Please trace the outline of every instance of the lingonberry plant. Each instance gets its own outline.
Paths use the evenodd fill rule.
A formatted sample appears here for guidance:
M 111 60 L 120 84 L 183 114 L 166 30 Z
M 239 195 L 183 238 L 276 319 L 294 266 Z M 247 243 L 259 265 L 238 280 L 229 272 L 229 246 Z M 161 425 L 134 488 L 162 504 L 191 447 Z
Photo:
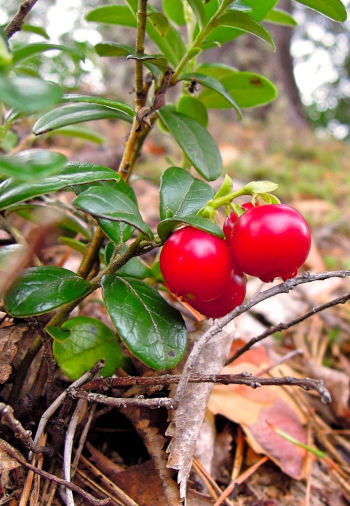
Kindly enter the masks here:
M 101 358 L 107 362 L 101 374 L 110 375 L 124 362 L 121 339 L 129 351 L 149 367 L 160 370 L 170 369 L 177 364 L 186 351 L 187 333 L 183 316 L 158 291 L 164 288 L 156 264 L 147 267 L 138 257 L 164 245 L 160 260 L 165 282 L 174 293 L 184 297 L 207 316 L 221 317 L 243 301 L 246 284 L 240 270 L 269 281 L 276 276 L 289 277 L 305 260 L 310 242 L 308 229 L 300 215 L 278 201 L 272 193 L 277 186 L 268 182 L 253 182 L 236 191 L 227 177 L 216 194 L 209 183 L 222 176 L 223 164 L 216 141 L 207 129 L 208 109 L 234 109 L 237 121 L 245 108 L 261 106 L 276 98 L 276 87 L 265 77 L 252 71 L 242 71 L 217 61 L 203 63 L 202 54 L 215 46 L 225 48 L 225 43 L 240 37 L 257 37 L 274 50 L 274 42 L 265 22 L 295 25 L 290 15 L 275 8 L 277 0 L 163 0 L 159 10 L 148 0 L 125 0 L 112 5 L 102 5 L 85 14 L 89 23 L 124 25 L 135 30 L 135 46 L 127 46 L 122 40 L 104 41 L 95 46 L 96 57 L 122 58 L 135 64 L 134 101 L 129 104 L 105 97 L 66 92 L 58 85 L 46 79 L 41 61 L 45 52 L 54 49 L 66 54 L 76 62 L 85 58 L 84 48 L 73 44 L 59 45 L 48 42 L 25 43 L 16 41 L 16 32 L 23 28 L 48 38 L 43 28 L 24 24 L 25 7 L 0 33 L 0 100 L 3 105 L 0 132 L 0 198 L 1 224 L 10 239 L 1 249 L 1 260 L 18 258 L 15 270 L 3 273 L 3 308 L 11 317 L 20 319 L 48 315 L 40 320 L 46 336 L 52 338 L 54 357 L 64 372 L 74 380 Z M 106 166 L 67 160 L 64 155 L 53 150 L 35 148 L 35 139 L 49 132 L 79 134 L 72 126 L 77 123 L 108 118 L 131 124 L 118 172 Z M 165 170 L 160 181 L 160 219 L 156 232 L 142 219 L 130 177 L 137 168 L 145 138 L 160 125 L 173 137 L 183 154 L 183 166 L 172 166 Z M 48 213 L 60 230 L 60 241 L 80 253 L 81 263 L 77 272 L 53 265 L 42 265 L 33 247 L 17 234 L 11 220 L 15 214 L 38 223 Z M 102 288 L 103 301 L 116 333 L 96 318 L 71 316 L 73 309 L 98 288 Z M 216 210 L 222 207 L 229 213 L 233 210 L 239 215 L 244 211 L 233 199 L 243 195 L 267 204 L 254 206 L 235 221 L 230 235 L 233 263 L 222 230 L 215 221 Z M 336 21 L 343 21 L 347 15 L 340 0 L 297 0 Z M 66 190 L 76 193 L 72 203 L 64 206 L 47 195 Z M 31 131 L 22 137 L 16 134 L 16 125 L 22 122 L 22 132 L 30 125 Z M 31 357 L 40 349 L 42 340 L 39 336 L 31 347 Z M 168 97 L 170 88 L 177 92 L 173 103 Z M 282 221 L 284 225 L 282 235 L 276 224 Z M 27 11 L 35 2 L 26 2 Z M 259 222 L 258 236 L 253 231 Z

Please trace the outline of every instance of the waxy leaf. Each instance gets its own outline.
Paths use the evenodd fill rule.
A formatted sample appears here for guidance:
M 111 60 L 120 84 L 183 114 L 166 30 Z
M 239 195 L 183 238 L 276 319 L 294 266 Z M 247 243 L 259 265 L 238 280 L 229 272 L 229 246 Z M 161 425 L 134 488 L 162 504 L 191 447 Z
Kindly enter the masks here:
M 101 135 L 88 127 L 78 126 L 68 126 L 53 130 L 47 133 L 47 137 L 54 135 L 61 135 L 69 137 L 73 137 L 83 139 L 101 145 L 106 142 L 106 138 Z
M 199 67 L 199 73 L 209 75 L 217 78 L 229 92 L 239 106 L 243 108 L 254 107 L 263 105 L 275 99 L 277 95 L 277 91 L 273 83 L 261 75 L 249 72 L 240 72 L 226 65 L 220 64 L 204 64 Z M 202 102 L 209 108 L 228 108 L 230 106 L 226 100 L 214 90 L 205 89 L 201 93 L 199 97 Z
M 298 25 L 297 21 L 287 12 L 279 9 L 271 9 L 273 10 L 269 11 L 267 15 L 265 16 L 264 21 L 269 22 L 275 24 L 292 27 L 294 27 Z
M 47 51 L 58 50 L 65 52 L 74 56 L 82 60 L 85 60 L 85 55 L 77 48 L 59 44 L 55 44 L 44 42 L 38 42 L 40 43 L 27 44 L 24 46 L 13 50 L 13 61 L 15 65 L 22 61 L 26 59 L 36 55 Z
M 186 155 L 198 172 L 207 180 L 214 180 L 218 178 L 222 171 L 222 159 L 218 147 L 210 133 L 199 123 L 193 119 L 181 113 L 175 112 L 166 106 L 159 111 L 159 115 L 162 121 L 171 133 Z
M 34 77 L 25 77 L 23 76 L 9 77 L 0 74 L 0 101 L 4 102 L 6 105 L 14 108 L 18 111 L 29 114 L 46 109 L 53 106 L 58 103 L 62 95 L 62 90 L 57 84 Z
M 147 18 L 162 37 L 166 36 L 169 31 L 170 27 L 169 21 L 168 20 L 166 16 L 159 12 L 152 12 L 148 14 Z
M 177 111 L 187 115 L 195 120 L 199 123 L 205 128 L 208 124 L 208 114 L 207 109 L 201 101 L 195 97 L 188 95 L 183 95 L 180 99 L 177 104 Z
M 52 266 L 41 266 L 26 269 L 14 282 L 7 291 L 4 298 L 4 304 L 7 311 L 11 316 L 18 317 L 24 317 L 42 314 L 49 312 L 63 305 L 81 298 L 88 294 L 91 289 L 90 283 L 69 270 L 60 267 Z
M 174 367 L 182 357 L 187 347 L 187 334 L 186 327 L 181 314 L 166 302 L 153 287 L 135 279 L 110 275 L 106 275 L 102 280 L 103 296 L 107 310 L 120 336 L 130 351 L 148 366 L 157 370 L 162 370 Z
M 119 221 L 112 221 L 107 219 L 97 218 L 99 225 L 107 236 L 116 244 L 124 243 L 131 238 L 134 232 L 134 227 L 126 223 Z M 121 180 L 114 184 L 113 187 L 120 192 L 124 193 L 137 207 L 138 205 L 135 193 L 131 186 L 125 182 L 121 178 Z
M 276 4 L 279 0 L 242 0 L 239 2 L 235 2 L 232 6 L 230 10 L 234 10 L 237 8 L 236 3 L 238 4 L 240 3 L 249 7 L 252 10 L 248 13 L 252 16 L 251 17 L 258 21 L 264 20 L 267 14 Z
M 184 217 L 190 215 L 195 215 L 208 201 L 212 199 L 215 193 L 214 189 L 205 182 L 195 178 L 184 169 L 177 167 L 169 167 L 163 174 L 161 178 L 160 195 L 160 216 L 162 220 L 176 216 Z
M 139 279 L 144 279 L 152 276 L 152 272 L 142 260 L 138 257 L 132 257 L 128 262 L 118 269 L 117 274 L 119 276 L 127 276 Z M 109 264 L 115 251 L 116 246 L 112 241 L 106 246 L 105 253 L 105 261 L 107 265 Z M 119 254 L 124 252 L 128 248 L 124 243 L 118 252 Z
M 226 26 L 234 28 L 254 35 L 260 38 L 265 41 L 272 46 L 273 49 L 276 49 L 272 38 L 270 34 L 264 27 L 264 26 L 257 22 L 249 15 L 243 12 L 232 10 L 228 10 L 218 18 L 217 23 L 220 26 Z
M 128 26 L 136 28 L 136 23 L 137 1 L 129 0 L 128 6 L 122 5 L 110 5 L 96 8 L 87 14 L 86 19 L 90 21 Z M 181 36 L 174 28 L 170 26 L 166 36 L 161 35 L 148 19 L 145 27 L 149 36 L 165 56 L 173 65 L 177 64 L 185 52 L 185 46 Z M 159 12 L 149 5 L 149 14 Z
M 114 42 L 103 42 L 95 45 L 94 49 L 99 56 L 108 57 L 124 57 L 130 54 L 134 53 L 134 48 L 128 45 L 120 43 Z
M 178 25 L 181 26 L 185 25 L 186 21 L 185 19 L 183 1 L 181 0 L 163 0 L 163 9 L 165 13 L 168 17 L 170 19 Z
M 164 220 L 159 223 L 157 231 L 161 239 L 165 240 L 173 230 L 181 224 L 187 224 L 194 227 L 205 231 L 219 237 L 224 238 L 223 230 L 215 223 L 205 218 L 195 215 L 188 216 L 175 216 Z
M 113 375 L 122 362 L 123 357 L 121 346 L 117 337 L 112 330 L 103 323 L 97 319 L 85 316 L 79 316 L 68 320 L 60 327 L 51 326 L 47 327 L 47 331 L 54 339 L 53 348 L 54 358 L 61 369 L 70 379 L 75 380 L 94 366 L 98 360 L 104 359 L 105 364 L 100 373 L 103 376 L 108 377 Z
M 203 86 L 210 89 L 215 91 L 219 94 L 234 108 L 236 112 L 238 117 L 241 118 L 241 111 L 238 105 L 235 101 L 230 93 L 220 81 L 214 77 L 199 73 L 195 72 L 195 73 L 183 75 L 180 79 L 187 80 L 192 80 L 193 77 L 197 81 Z
M 8 177 L 12 177 L 18 181 L 35 181 L 54 174 L 60 172 L 66 162 L 66 158 L 63 154 L 44 149 L 32 149 L 28 150 L 25 150 L 10 157 L 4 155 L 0 155 L 0 174 Z
M 313 9 L 330 18 L 338 22 L 344 22 L 347 18 L 347 14 L 344 4 L 339 0 L 296 0 L 297 2 L 302 4 Z
M 93 164 L 76 162 L 68 162 L 60 174 L 42 179 L 40 182 L 24 183 L 20 183 L 12 178 L 7 179 L 0 184 L 0 210 L 23 201 L 48 193 L 64 189 L 76 185 L 90 183 L 95 181 L 110 180 L 114 180 L 118 181 L 121 177 L 113 170 L 103 166 Z
M 74 102 L 83 103 L 87 103 L 98 104 L 106 106 L 116 110 L 123 111 L 127 114 L 132 117 L 135 115 L 135 111 L 127 104 L 123 102 L 118 101 L 107 98 L 96 96 L 85 95 L 77 94 L 65 94 L 61 97 L 63 102 L 76 103 Z
M 39 118 L 33 126 L 33 132 L 36 136 L 58 128 L 65 126 L 88 121 L 103 119 L 121 119 L 128 122 L 132 122 L 132 116 L 123 110 L 110 107 L 99 104 L 91 103 L 75 103 L 71 104 L 67 104 L 48 112 Z
M 128 224 L 138 229 L 149 237 L 154 237 L 151 229 L 143 221 L 137 206 L 129 197 L 122 192 L 110 187 L 92 187 L 79 195 L 74 201 L 74 205 L 83 210 L 97 217 L 113 221 L 120 221 Z

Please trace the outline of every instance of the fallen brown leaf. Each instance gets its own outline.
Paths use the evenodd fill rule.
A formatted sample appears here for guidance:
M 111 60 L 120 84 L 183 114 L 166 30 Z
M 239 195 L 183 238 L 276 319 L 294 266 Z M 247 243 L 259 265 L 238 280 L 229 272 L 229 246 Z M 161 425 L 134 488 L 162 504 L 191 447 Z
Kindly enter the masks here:
M 28 330 L 28 325 L 24 324 L 19 324 L 13 325 L 9 327 L 5 327 L 0 329 L 0 384 L 5 383 L 9 378 L 12 372 L 12 365 L 13 361 L 17 354 L 18 348 L 17 344 L 21 339 L 24 333 Z

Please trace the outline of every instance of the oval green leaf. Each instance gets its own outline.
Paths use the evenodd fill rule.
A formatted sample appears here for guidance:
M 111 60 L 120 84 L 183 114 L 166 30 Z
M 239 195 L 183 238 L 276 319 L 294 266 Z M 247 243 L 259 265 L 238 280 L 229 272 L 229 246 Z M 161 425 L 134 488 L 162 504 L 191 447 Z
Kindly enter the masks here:
M 251 10 L 249 14 L 257 21 L 262 21 L 265 17 L 268 12 L 275 6 L 278 0 L 244 0 L 242 3 L 250 8 Z M 234 3 L 231 8 L 232 10 L 236 10 L 236 3 L 239 5 L 240 1 Z
M 85 56 L 80 49 L 76 47 L 72 47 L 60 44 L 55 44 L 44 42 L 40 42 L 38 43 L 27 44 L 24 46 L 13 50 L 13 61 L 15 65 L 24 60 L 42 53 L 47 51 L 58 50 L 65 52 L 74 56 L 81 60 L 85 60 Z
M 164 37 L 169 32 L 170 26 L 169 22 L 166 16 L 159 12 L 150 12 L 147 17 L 147 18 L 152 24 L 159 34 Z
M 115 109 L 119 111 L 123 111 L 131 117 L 135 116 L 135 111 L 126 103 L 102 97 L 78 94 L 65 94 L 61 97 L 63 102 L 74 103 L 78 102 L 81 103 L 87 103 L 98 104 L 109 107 Z
M 220 95 L 233 107 L 237 114 L 238 118 L 242 117 L 241 111 L 238 105 L 230 93 L 225 87 L 219 80 L 212 76 L 207 75 L 196 72 L 192 74 L 186 74 L 181 77 L 181 79 L 186 80 L 192 80 L 192 78 L 196 79 L 201 85 L 209 89 L 216 91 Z
M 163 9 L 165 13 L 168 17 L 170 19 L 178 25 L 181 26 L 185 25 L 186 22 L 184 12 L 183 1 L 181 0 L 163 0 Z
M 187 0 L 197 19 L 198 23 L 201 28 L 205 26 L 206 24 L 206 12 L 204 6 L 204 4 L 202 0 Z
M 101 145 L 106 142 L 106 138 L 93 130 L 87 127 L 79 126 L 68 126 L 53 130 L 47 133 L 47 137 L 54 135 L 62 135 L 68 137 L 72 137 L 81 139 L 96 143 L 96 144 Z
M 137 206 L 129 197 L 122 192 L 110 187 L 93 187 L 80 194 L 74 201 L 74 205 L 83 210 L 97 217 L 113 221 L 120 221 L 128 224 L 138 229 L 152 239 L 153 234 L 150 228 L 143 221 Z
M 62 90 L 57 84 L 33 77 L 26 77 L 22 76 L 16 77 L 7 77 L 0 74 L 0 100 L 10 107 L 14 107 L 18 111 L 29 114 L 46 109 L 53 106 L 58 103 L 62 95 Z
M 93 164 L 76 162 L 68 162 L 60 174 L 42 179 L 40 182 L 26 183 L 20 183 L 12 178 L 7 179 L 0 184 L 0 210 L 4 209 L 14 204 L 48 193 L 64 189 L 76 185 L 90 183 L 97 181 L 112 180 L 118 181 L 121 177 L 113 170 L 103 166 Z
M 139 280 L 110 275 L 106 275 L 102 280 L 103 296 L 107 310 L 122 339 L 130 351 L 148 366 L 157 370 L 162 370 L 174 367 L 180 360 L 185 352 L 187 345 L 187 334 L 186 327 L 181 314 L 166 302 L 155 289 Z
M 160 222 L 157 230 L 158 234 L 163 241 L 167 238 L 172 231 L 181 224 L 187 224 L 222 238 L 225 238 L 222 229 L 215 223 L 205 218 L 195 215 L 190 216 L 178 216 L 165 219 Z
M 222 171 L 222 159 L 219 150 L 215 141 L 209 132 L 199 123 L 193 119 L 181 113 L 175 112 L 170 108 L 166 106 L 159 111 L 159 115 L 162 121 L 171 133 L 186 155 L 198 172 L 207 180 L 214 180 L 218 178 Z
M 270 102 L 276 98 L 277 94 L 277 90 L 273 83 L 261 75 L 249 72 L 239 72 L 228 66 L 224 65 L 206 64 L 200 66 L 200 73 L 204 73 L 208 75 L 212 75 L 218 79 L 225 87 L 238 105 L 243 108 L 260 106 Z M 226 99 L 213 90 L 206 89 L 201 92 L 199 99 L 209 108 L 226 108 L 230 107 Z
M 252 194 L 268 193 L 274 191 L 278 188 L 278 184 L 275 183 L 267 180 L 263 180 L 259 181 L 252 181 L 247 184 L 244 188 L 249 192 Z
M 296 27 L 298 24 L 296 20 L 287 12 L 279 9 L 271 9 L 273 10 L 269 11 L 267 15 L 265 16 L 264 21 L 279 25 L 292 27 Z
M 18 181 L 36 181 L 60 172 L 66 162 L 66 157 L 60 153 L 44 149 L 31 149 L 29 150 L 25 150 L 10 157 L 4 155 L 0 155 L 0 174 L 8 177 L 12 177 Z
M 39 135 L 61 127 L 78 123 L 95 120 L 104 119 L 121 119 L 128 122 L 132 122 L 132 116 L 124 111 L 119 109 L 113 108 L 98 104 L 90 103 L 74 103 L 72 104 L 67 104 L 48 112 L 39 118 L 33 126 L 33 132 L 35 135 Z
M 328 17 L 337 22 L 343 22 L 347 19 L 347 15 L 346 8 L 340 0 L 296 0 L 297 2 L 302 4 Z
M 187 115 L 195 120 L 200 123 L 205 129 L 208 123 L 208 113 L 206 108 L 200 100 L 195 97 L 188 95 L 183 95 L 180 99 L 177 105 L 177 111 Z
M 104 359 L 105 363 L 99 375 L 107 377 L 112 376 L 121 364 L 123 358 L 121 346 L 117 337 L 112 330 L 103 323 L 97 319 L 85 316 L 79 316 L 68 320 L 60 327 L 49 326 L 46 330 L 54 338 L 53 349 L 54 358 L 64 374 L 73 380 L 77 379 L 83 374 L 92 368 L 99 360 Z M 63 336 L 65 339 L 61 340 Z
M 124 57 L 130 54 L 134 53 L 134 48 L 128 45 L 120 43 L 114 42 L 104 42 L 96 44 L 94 48 L 96 52 L 99 56 L 106 57 Z
M 4 304 L 7 311 L 11 316 L 18 317 L 24 317 L 42 314 L 49 312 L 63 305 L 81 298 L 88 294 L 91 289 L 90 283 L 69 270 L 60 267 L 52 266 L 41 266 L 26 269 L 14 282 L 7 291 L 4 297 Z
M 208 201 L 212 199 L 215 193 L 214 189 L 209 185 L 203 181 L 196 179 L 184 169 L 177 167 L 169 167 L 163 174 L 161 179 L 160 194 L 160 216 L 162 220 L 176 216 L 182 216 L 195 215 Z
M 25 23 L 21 26 L 21 31 L 27 32 L 34 33 L 41 36 L 46 39 L 49 40 L 49 36 L 45 30 L 45 29 L 39 26 Z
M 243 12 L 232 10 L 228 10 L 218 18 L 217 23 L 218 26 L 225 26 L 237 29 L 254 35 L 268 43 L 275 50 L 275 45 L 272 38 L 270 34 L 266 28 L 258 22 L 254 20 L 251 16 Z

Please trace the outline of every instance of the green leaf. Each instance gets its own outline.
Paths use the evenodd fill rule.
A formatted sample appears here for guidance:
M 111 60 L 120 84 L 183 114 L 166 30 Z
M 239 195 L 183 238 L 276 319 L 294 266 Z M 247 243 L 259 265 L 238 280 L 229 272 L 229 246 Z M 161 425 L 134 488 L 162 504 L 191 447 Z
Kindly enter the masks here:
M 185 352 L 187 345 L 187 334 L 186 327 L 181 314 L 166 302 L 154 288 L 138 280 L 130 278 L 123 278 L 107 274 L 102 280 L 103 296 L 108 312 L 123 341 L 131 352 L 148 366 L 157 370 L 162 370 L 174 367 L 180 360 Z
M 164 220 L 159 223 L 157 231 L 162 240 L 165 240 L 174 229 L 182 223 L 187 224 L 222 238 L 225 238 L 222 229 L 215 223 L 205 218 L 195 215 L 190 216 L 179 216 L 168 218 Z
M 10 51 L 8 42 L 8 38 L 3 28 L 1 26 L 0 29 L 0 70 L 7 69 L 11 65 L 12 61 L 12 54 Z
M 36 181 L 60 172 L 66 161 L 66 157 L 60 153 L 44 149 L 30 149 L 19 152 L 11 157 L 0 155 L 0 174 L 8 177 L 12 177 L 19 181 Z
M 64 374 L 73 380 L 77 379 L 94 366 L 97 361 L 104 359 L 106 364 L 101 370 L 100 375 L 107 377 L 112 376 L 120 365 L 122 361 L 122 349 L 117 337 L 112 330 L 99 320 L 86 316 L 79 316 L 68 320 L 60 327 L 49 326 L 47 329 L 48 333 L 54 338 L 53 349 L 54 358 Z M 62 342 L 60 338 L 64 336 L 66 337 Z
M 136 28 L 136 21 L 137 1 L 129 1 L 129 6 L 119 5 L 110 5 L 96 8 L 88 13 L 86 19 L 90 21 L 128 26 Z M 184 54 L 186 49 L 181 36 L 172 26 L 165 36 L 160 35 L 149 20 L 146 22 L 146 29 L 149 36 L 161 51 L 172 64 L 176 65 Z M 150 12 L 158 12 L 157 10 L 150 6 Z
M 85 254 L 87 246 L 87 244 L 72 238 L 63 236 L 58 237 L 58 243 L 67 246 L 80 253 L 83 255 Z
M 165 13 L 168 17 L 169 18 L 178 25 L 181 26 L 185 25 L 186 23 L 184 12 L 183 1 L 181 0 L 163 0 L 163 9 Z
M 63 305 L 81 298 L 88 294 L 91 289 L 90 283 L 69 270 L 60 267 L 52 266 L 41 266 L 29 268 L 22 272 L 6 292 L 4 299 L 4 304 L 7 311 L 11 316 L 18 317 L 24 317 L 42 314 L 49 312 Z
M 94 48 L 96 52 L 99 56 L 106 57 L 124 57 L 130 54 L 134 54 L 134 48 L 128 45 L 120 43 L 114 42 L 104 42 L 96 44 Z
M 201 28 L 205 26 L 206 24 L 206 12 L 204 6 L 204 4 L 202 0 L 187 0 L 193 11 Z
M 100 226 L 105 233 L 113 242 L 117 244 L 124 243 L 131 238 L 133 234 L 135 229 L 128 224 L 120 221 L 112 221 L 102 218 L 98 218 L 98 222 Z M 122 179 L 112 187 L 125 194 L 136 206 L 138 205 L 135 193 L 131 186 L 125 182 Z
M 106 142 L 106 138 L 101 135 L 93 130 L 87 127 L 79 126 L 68 126 L 53 130 L 47 133 L 48 138 L 54 135 L 63 135 L 69 137 L 79 138 L 85 140 L 101 145 Z
M 39 118 L 33 126 L 33 132 L 35 135 L 39 135 L 61 127 L 87 121 L 103 119 L 121 119 L 128 122 L 132 122 L 132 116 L 121 110 L 94 103 L 74 103 L 72 104 L 67 104 L 48 112 Z
M 123 111 L 131 117 L 135 116 L 135 111 L 126 103 L 102 97 L 78 94 L 65 94 L 61 97 L 63 102 L 74 103 L 76 102 L 81 103 L 87 103 L 103 105 L 119 111 Z
M 110 187 L 93 187 L 79 195 L 74 201 L 74 205 L 83 210 L 97 217 L 109 220 L 123 222 L 133 226 L 138 229 L 152 239 L 153 234 L 150 228 L 144 222 L 137 207 L 133 201 L 122 192 Z
M 21 26 L 21 31 L 30 32 L 30 33 L 34 33 L 41 36 L 46 39 L 49 40 L 49 36 L 45 30 L 45 29 L 39 26 L 38 26 L 25 23 Z
M 279 9 L 271 9 L 273 10 L 269 11 L 267 15 L 265 16 L 264 21 L 269 22 L 275 24 L 292 27 L 294 27 L 298 25 L 297 21 L 287 12 Z
M 296 0 L 297 2 L 307 6 L 332 19 L 338 22 L 344 22 L 347 18 L 347 14 L 344 4 L 339 0 Z
M 90 239 L 90 235 L 86 229 L 76 220 L 64 212 L 51 205 L 46 204 L 27 204 L 23 203 L 18 205 L 12 206 L 7 210 L 7 214 L 11 213 L 15 213 L 27 220 L 40 225 L 43 223 L 43 219 L 58 226 L 62 229 L 67 231 L 69 234 L 74 236 L 80 233 L 84 238 Z
M 169 31 L 170 27 L 169 22 L 166 16 L 159 12 L 152 12 L 147 15 L 148 20 L 152 23 L 152 24 L 157 31 L 162 37 L 166 36 Z
M 244 0 L 242 3 L 250 7 L 251 9 L 250 15 L 257 21 L 262 21 L 265 17 L 268 12 L 275 6 L 278 0 Z M 235 4 L 233 4 L 232 9 L 235 9 Z
M 215 141 L 209 132 L 199 123 L 193 119 L 181 113 L 172 111 L 169 107 L 165 106 L 159 111 L 159 115 L 162 121 L 172 134 L 188 158 L 199 173 L 207 180 L 214 180 L 218 178 L 222 171 L 222 161 L 220 153 Z
M 200 100 L 195 97 L 188 95 L 183 95 L 180 99 L 177 105 L 177 111 L 187 115 L 195 120 L 199 123 L 204 127 L 206 127 L 208 123 L 208 113 L 206 108 Z
M 275 49 L 275 45 L 271 36 L 269 32 L 258 22 L 253 19 L 246 13 L 233 10 L 228 10 L 218 18 L 217 23 L 218 25 L 231 27 L 254 35 L 260 38 L 265 41 L 272 46 L 273 49 Z
M 67 53 L 79 58 L 81 60 L 85 61 L 85 56 L 78 47 L 72 47 L 60 44 L 55 44 L 44 42 L 38 42 L 40 43 L 27 44 L 24 46 L 13 50 L 13 61 L 15 65 L 22 61 L 26 59 L 37 55 L 44 52 L 54 50 L 59 50 Z
M 4 181 L 0 184 L 0 210 L 23 201 L 48 193 L 64 189 L 76 185 L 90 183 L 102 180 L 114 180 L 118 181 L 120 177 L 115 171 L 109 168 L 94 164 L 75 162 L 68 162 L 60 174 L 42 179 L 40 182 L 28 183 L 19 183 L 11 178 Z
M 277 95 L 277 91 L 273 83 L 261 75 L 249 72 L 240 72 L 228 66 L 220 64 L 204 64 L 199 67 L 199 72 L 208 75 L 215 77 L 222 83 L 239 106 L 245 108 L 263 105 L 275 99 Z M 199 99 L 209 108 L 226 108 L 230 107 L 226 100 L 215 91 L 206 89 L 201 92 Z
M 193 78 L 197 80 L 201 85 L 205 87 L 215 91 L 225 99 L 235 110 L 239 118 L 241 118 L 241 111 L 238 105 L 235 101 L 230 93 L 220 81 L 214 77 L 196 72 L 192 74 L 186 74 L 181 77 L 181 79 L 186 80 L 190 80 Z
M 203 181 L 196 179 L 184 169 L 177 167 L 169 167 L 163 174 L 161 178 L 160 195 L 160 216 L 162 220 L 176 216 L 184 217 L 190 215 L 195 215 L 207 202 L 213 198 L 215 192 L 213 188 Z
M 0 100 L 10 107 L 14 107 L 18 111 L 30 114 L 39 111 L 52 107 L 60 101 L 62 94 L 62 89 L 56 84 L 33 77 L 7 77 L 0 74 Z

